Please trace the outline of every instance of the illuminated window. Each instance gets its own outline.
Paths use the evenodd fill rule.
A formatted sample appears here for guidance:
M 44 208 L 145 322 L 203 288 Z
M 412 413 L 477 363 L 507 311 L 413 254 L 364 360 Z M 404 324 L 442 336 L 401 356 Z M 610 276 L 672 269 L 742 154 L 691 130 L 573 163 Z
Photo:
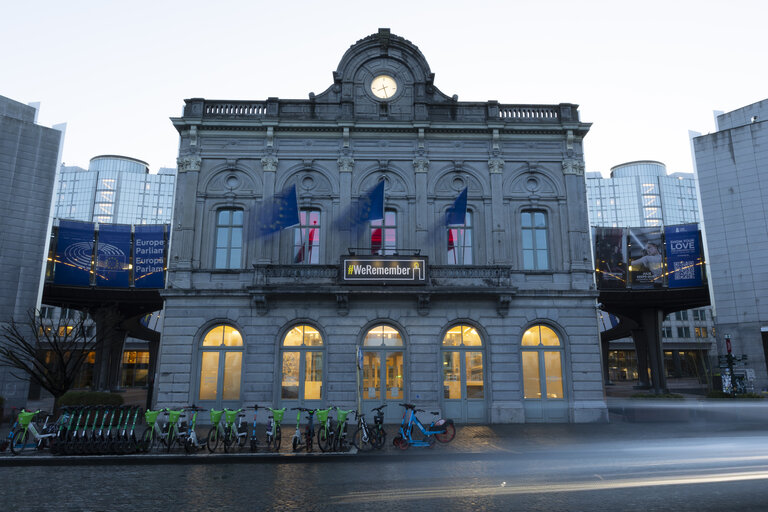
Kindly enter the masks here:
M 215 260 L 214 267 L 217 269 L 232 269 L 241 268 L 242 253 L 243 245 L 243 211 L 240 209 L 224 209 L 217 212 L 215 255 Z
M 403 340 L 399 332 L 391 326 L 379 325 L 369 330 L 364 339 L 363 344 L 363 399 L 380 402 L 382 400 L 402 400 L 404 396 L 404 353 Z
M 242 368 L 242 362 L 244 350 L 242 337 L 239 331 L 228 325 L 218 325 L 209 330 L 203 338 L 201 354 L 199 400 L 214 401 L 218 403 L 225 401 L 235 401 L 240 399 L 240 391 Z
M 124 351 L 121 372 L 121 386 L 125 388 L 146 387 L 148 382 L 149 362 L 149 351 Z
M 474 327 L 467 325 L 459 325 L 450 329 L 445 336 L 442 343 L 443 385 L 443 398 L 451 400 L 472 399 L 484 399 L 483 352 L 477 349 L 482 347 L 482 339 Z
M 281 400 L 295 400 L 301 403 L 307 400 L 321 400 L 323 395 L 323 363 L 324 349 L 322 337 L 318 330 L 308 325 L 297 325 L 288 331 L 283 340 L 281 355 Z
M 523 372 L 523 390 L 525 399 L 564 399 L 563 373 L 563 349 L 560 341 L 555 331 L 545 325 L 534 325 L 523 334 L 521 355 Z

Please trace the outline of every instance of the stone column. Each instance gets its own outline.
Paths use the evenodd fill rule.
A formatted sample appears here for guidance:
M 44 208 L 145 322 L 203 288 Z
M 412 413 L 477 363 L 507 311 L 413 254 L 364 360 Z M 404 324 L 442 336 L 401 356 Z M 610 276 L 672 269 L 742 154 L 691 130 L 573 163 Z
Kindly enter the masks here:
M 428 193 L 427 186 L 429 166 L 430 163 L 428 159 L 422 156 L 417 156 L 413 161 L 415 175 L 416 207 L 416 232 L 415 236 L 416 248 L 420 248 L 425 249 L 431 246 L 429 234 L 430 217 L 428 211 Z
M 509 228 L 504 210 L 503 199 L 503 174 L 505 162 L 501 157 L 495 157 L 488 160 L 488 164 L 491 181 L 491 192 L 492 196 L 491 205 L 491 213 L 492 225 L 491 227 L 493 248 L 489 248 L 488 258 L 494 264 L 502 264 L 509 263 L 508 252 L 504 242 L 505 238 L 505 234 Z

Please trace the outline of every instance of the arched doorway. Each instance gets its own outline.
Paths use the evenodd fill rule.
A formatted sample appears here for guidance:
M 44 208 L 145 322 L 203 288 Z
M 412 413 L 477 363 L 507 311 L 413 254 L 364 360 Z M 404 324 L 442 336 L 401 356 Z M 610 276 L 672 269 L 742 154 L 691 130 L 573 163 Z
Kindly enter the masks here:
M 323 398 L 324 350 L 323 338 L 317 329 L 309 325 L 296 325 L 289 330 L 283 338 L 281 345 L 280 395 L 279 400 L 281 407 L 304 407 L 315 408 L 320 407 Z
M 442 366 L 443 388 L 442 401 L 444 415 L 458 422 L 483 423 L 487 421 L 487 404 L 485 399 L 483 341 L 476 328 L 469 325 L 457 325 L 447 331 L 442 341 Z
M 563 368 L 564 356 L 564 348 L 556 332 L 548 326 L 542 325 L 534 325 L 523 333 L 521 345 L 521 354 L 523 381 L 523 397 L 526 421 L 533 422 L 568 422 L 568 408 L 564 393 L 565 388 Z
M 242 335 L 238 330 L 228 325 L 220 324 L 208 330 L 202 340 L 200 364 L 200 374 L 199 385 L 196 402 L 204 408 L 238 407 L 241 400 L 241 392 L 242 364 L 244 349 Z
M 405 388 L 404 346 L 403 339 L 398 330 L 388 325 L 377 325 L 369 330 L 364 337 L 362 345 L 363 357 L 363 379 L 362 386 L 363 408 L 366 412 L 384 403 L 389 404 L 385 411 L 385 421 L 395 421 L 401 417 L 401 409 L 398 404 L 403 402 L 405 395 Z

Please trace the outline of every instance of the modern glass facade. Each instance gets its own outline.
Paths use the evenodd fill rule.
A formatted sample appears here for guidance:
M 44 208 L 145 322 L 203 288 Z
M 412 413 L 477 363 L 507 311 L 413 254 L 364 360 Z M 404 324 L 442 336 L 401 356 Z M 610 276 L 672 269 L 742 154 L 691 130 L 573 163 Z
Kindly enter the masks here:
M 603 178 L 599 172 L 586 173 L 587 193 L 591 226 L 618 227 L 651 227 L 699 222 L 698 207 L 696 195 L 694 174 L 676 173 L 668 175 L 664 164 L 653 161 L 640 161 L 622 164 L 611 168 L 611 178 Z
M 77 167 L 61 167 L 55 213 L 55 218 L 96 222 L 124 224 L 166 224 L 171 222 L 176 175 L 176 168 L 161 168 L 157 174 L 150 174 L 147 164 L 139 160 L 120 156 L 105 155 L 96 157 L 91 160 L 88 170 Z
M 590 226 L 598 227 L 659 227 L 699 222 L 699 215 L 695 177 L 693 173 L 678 173 L 668 174 L 664 164 L 656 161 L 635 161 L 614 166 L 611 170 L 610 178 L 603 178 L 600 172 L 585 173 Z M 704 359 L 709 365 L 708 354 L 715 354 L 714 323 L 710 307 L 679 312 L 668 316 L 662 324 L 662 347 L 671 354 L 672 368 L 665 364 L 668 376 L 705 378 L 701 370 Z M 611 342 L 612 351 L 608 361 L 611 381 L 637 379 L 637 363 L 631 338 Z M 697 362 L 695 374 L 689 371 L 677 371 L 690 367 L 680 363 L 684 358 L 692 358 Z M 684 353 L 683 359 L 678 356 Z

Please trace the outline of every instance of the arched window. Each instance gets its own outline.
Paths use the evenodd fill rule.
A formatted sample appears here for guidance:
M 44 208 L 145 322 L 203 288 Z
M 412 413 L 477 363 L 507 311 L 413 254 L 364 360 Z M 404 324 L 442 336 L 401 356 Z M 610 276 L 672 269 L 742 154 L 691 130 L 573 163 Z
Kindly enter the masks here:
M 324 349 L 322 337 L 318 330 L 308 325 L 297 325 L 288 331 L 283 339 L 282 345 L 281 376 L 281 400 L 296 400 L 300 402 L 307 400 L 322 400 L 323 370 L 323 359 Z
M 523 333 L 521 350 L 524 385 L 524 399 L 564 399 L 563 372 L 563 348 L 559 338 L 555 331 L 544 325 L 534 325 Z
M 209 330 L 203 338 L 201 354 L 199 396 L 199 400 L 204 401 L 214 400 L 218 403 L 225 401 L 240 401 L 240 391 L 243 354 L 244 350 L 242 337 L 239 331 L 228 325 L 217 325 Z
M 363 342 L 363 400 L 402 400 L 404 396 L 404 344 L 401 336 L 397 329 L 386 325 L 378 325 L 368 331 Z
M 523 270 L 544 270 L 549 268 L 548 243 L 548 229 L 547 216 L 545 212 L 536 210 L 526 210 L 521 213 Z
M 241 267 L 243 244 L 243 209 L 222 209 L 217 212 L 216 220 L 215 245 L 215 256 L 214 267 L 217 269 L 237 269 Z
M 467 399 L 484 399 L 483 358 L 482 341 L 476 329 L 468 325 L 459 325 L 450 329 L 446 334 L 442 342 L 444 393 L 444 398 L 452 400 Z

